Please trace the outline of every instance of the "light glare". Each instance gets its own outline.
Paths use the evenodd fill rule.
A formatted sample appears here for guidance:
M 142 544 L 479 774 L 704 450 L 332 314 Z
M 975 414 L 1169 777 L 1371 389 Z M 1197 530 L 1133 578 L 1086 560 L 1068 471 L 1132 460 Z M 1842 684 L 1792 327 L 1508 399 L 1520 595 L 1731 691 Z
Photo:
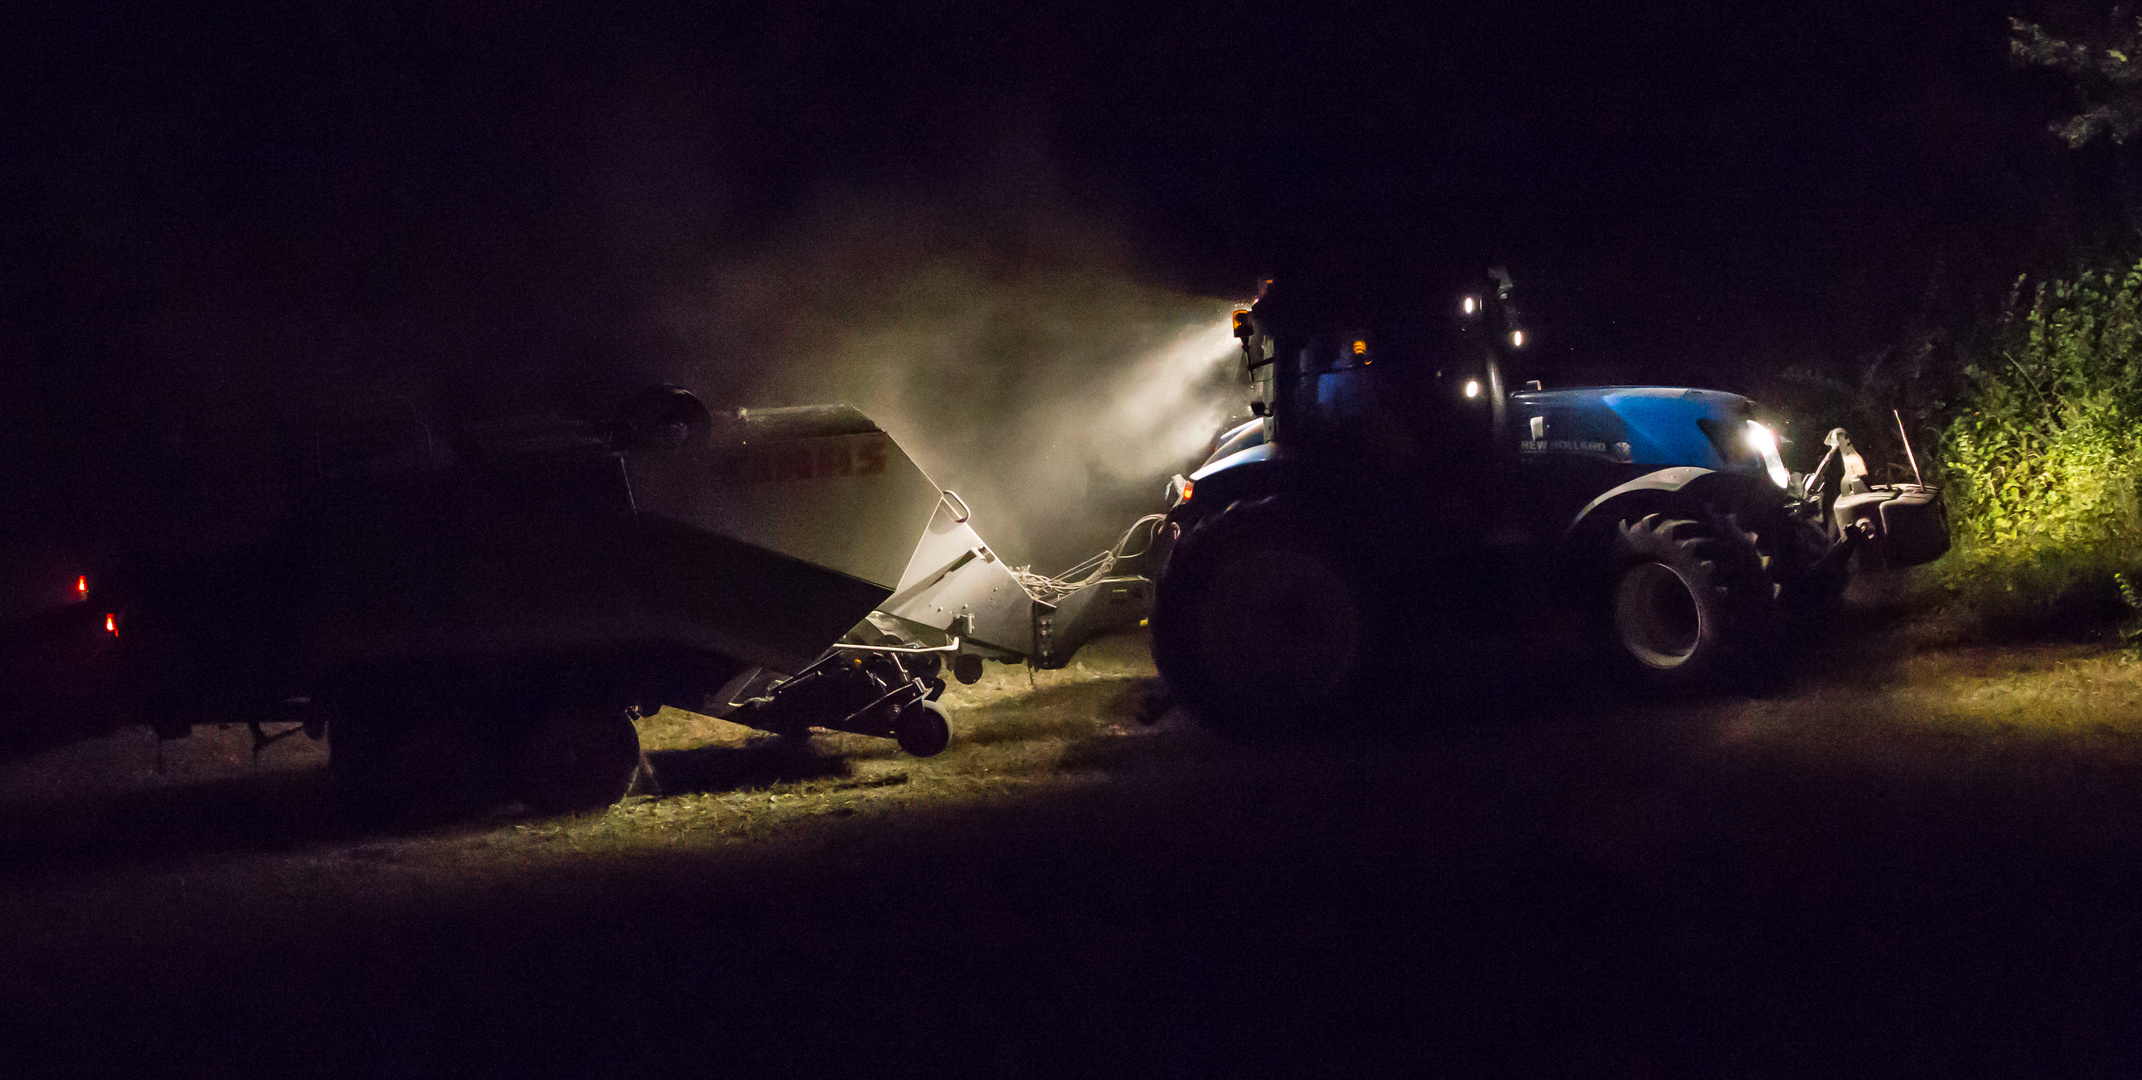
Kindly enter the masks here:
M 1468 380 L 1465 384 L 1463 390 L 1464 396 L 1469 399 L 1476 398 L 1479 396 L 1481 390 L 1480 383 L 1476 380 Z
M 1513 330 L 1511 334 L 1511 343 L 1513 347 L 1522 347 L 1524 343 L 1524 335 L 1522 330 Z
M 1477 299 L 1471 296 L 1468 296 L 1463 299 L 1462 306 L 1463 313 L 1469 315 L 1473 314 L 1476 310 L 1477 306 Z
M 1761 423 L 1749 420 L 1745 439 L 1747 443 L 1760 457 L 1768 475 L 1777 486 L 1784 488 L 1789 487 L 1790 475 L 1782 461 L 1775 433 Z

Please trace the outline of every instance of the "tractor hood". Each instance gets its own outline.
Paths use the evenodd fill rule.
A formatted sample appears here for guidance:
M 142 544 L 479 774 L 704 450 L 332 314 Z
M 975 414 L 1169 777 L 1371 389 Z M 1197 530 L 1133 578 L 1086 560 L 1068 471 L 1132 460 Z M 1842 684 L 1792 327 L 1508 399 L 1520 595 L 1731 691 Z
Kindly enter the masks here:
M 1762 461 L 1751 452 L 1743 452 L 1735 435 L 1754 415 L 1754 402 L 1742 396 L 1717 391 L 1672 387 L 1608 386 L 1521 392 L 1511 395 L 1511 413 L 1521 457 L 1576 455 L 1631 465 L 1655 467 L 1692 466 L 1762 472 Z

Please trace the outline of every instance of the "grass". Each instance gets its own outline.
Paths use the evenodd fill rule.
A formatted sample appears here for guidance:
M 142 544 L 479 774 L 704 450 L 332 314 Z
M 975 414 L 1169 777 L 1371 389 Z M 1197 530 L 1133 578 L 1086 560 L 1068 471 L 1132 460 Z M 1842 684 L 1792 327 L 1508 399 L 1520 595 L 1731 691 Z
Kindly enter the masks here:
M 823 732 L 799 752 L 774 737 L 698 714 L 668 708 L 640 722 L 642 744 L 657 772 L 653 789 L 599 815 L 529 819 L 510 806 L 451 828 L 378 840 L 397 848 L 396 865 L 425 865 L 443 875 L 465 861 L 468 874 L 481 878 L 503 860 L 517 863 L 651 850 L 692 850 L 766 838 L 812 818 L 881 814 L 909 806 L 978 803 L 1091 781 L 1089 770 L 1063 764 L 1069 747 L 1094 739 L 1146 734 L 1132 717 L 1135 691 L 1151 673 L 1138 638 L 1104 642 L 1065 670 L 1041 672 L 993 664 L 975 686 L 950 685 L 946 699 L 958 716 L 957 737 L 946 753 L 930 759 L 908 758 L 888 740 Z M 0 866 L 184 856 L 348 843 L 365 835 L 333 815 L 324 781 L 325 745 L 298 736 L 279 741 L 254 758 L 249 731 L 237 726 L 199 728 L 192 737 L 160 746 L 146 730 L 131 730 L 0 765 L 0 840 Z
M 258 774 L 230 732 L 201 732 L 183 781 L 131 773 L 69 795 L 12 772 L 0 789 L 0 1049 L 63 1073 L 613 1075 L 737 1072 L 1449 1075 L 2076 1074 L 2135 1064 L 2142 898 L 2142 668 L 2106 648 L 1930 649 L 1906 631 L 1877 628 L 1838 640 L 1801 684 L 1773 696 L 1633 707 L 1549 681 L 1481 705 L 1476 722 L 1407 740 L 1230 742 L 1174 719 L 1141 727 L 1129 707 L 1149 667 L 1135 638 L 1107 642 L 1064 673 L 1000 669 L 953 696 L 954 748 L 932 760 L 904 758 L 883 741 L 833 735 L 800 755 L 717 720 L 665 711 L 642 726 L 664 788 L 599 815 L 534 819 L 512 810 L 428 833 L 359 832 L 319 810 L 320 769 L 301 739 L 272 747 Z M 113 765 L 138 769 L 140 744 L 112 741 Z

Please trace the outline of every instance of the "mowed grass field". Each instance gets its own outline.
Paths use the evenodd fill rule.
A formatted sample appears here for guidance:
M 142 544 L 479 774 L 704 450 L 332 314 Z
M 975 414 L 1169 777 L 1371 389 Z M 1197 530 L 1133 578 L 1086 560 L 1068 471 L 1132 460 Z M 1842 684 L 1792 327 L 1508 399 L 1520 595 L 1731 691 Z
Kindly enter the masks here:
M 508 806 L 480 819 L 419 831 L 366 831 L 333 812 L 319 746 L 297 736 L 252 759 L 245 730 L 204 730 L 157 753 L 148 733 L 123 734 L 0 766 L 0 1074 L 367 1076 L 994 1075 L 2132 1075 L 2142 1064 L 2142 667 L 2108 648 L 1938 649 L 1892 626 L 1857 629 L 1811 659 L 1803 679 L 1767 695 L 1645 704 L 1613 696 L 1554 658 L 1484 646 L 1458 651 L 1468 676 L 1424 680 L 1392 708 L 1437 704 L 1438 723 L 1405 738 L 1229 741 L 1171 715 L 1148 727 L 1135 714 L 1151 669 L 1138 636 L 1103 641 L 1061 673 L 1005 668 L 949 693 L 956 742 L 942 757 L 912 760 L 881 740 L 825 735 L 801 753 L 720 721 L 669 710 L 642 723 L 658 787 L 602 815 L 538 819 Z

